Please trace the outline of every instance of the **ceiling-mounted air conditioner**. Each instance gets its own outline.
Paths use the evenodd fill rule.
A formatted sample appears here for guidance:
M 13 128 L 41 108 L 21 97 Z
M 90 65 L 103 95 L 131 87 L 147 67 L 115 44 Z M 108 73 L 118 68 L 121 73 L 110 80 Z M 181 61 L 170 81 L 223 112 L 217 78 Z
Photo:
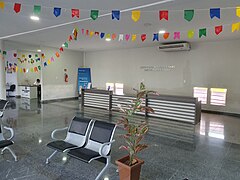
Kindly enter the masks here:
M 162 44 L 159 46 L 159 50 L 164 51 L 189 51 L 191 48 L 190 43 L 186 42 L 180 42 L 178 43 L 172 43 L 166 44 Z

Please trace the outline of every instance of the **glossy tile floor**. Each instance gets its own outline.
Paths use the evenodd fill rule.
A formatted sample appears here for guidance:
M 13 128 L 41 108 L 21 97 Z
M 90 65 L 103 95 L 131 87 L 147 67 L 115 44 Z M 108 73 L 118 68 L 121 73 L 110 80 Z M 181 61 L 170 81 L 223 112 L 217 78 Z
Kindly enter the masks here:
M 219 115 L 207 114 L 203 113 L 201 123 L 195 127 L 191 125 L 174 122 L 158 119 L 148 119 L 150 126 L 150 131 L 144 141 L 149 144 L 149 148 L 139 154 L 140 158 L 145 160 L 141 176 L 141 180 L 182 180 L 186 178 L 190 180 L 210 180 L 214 179 L 219 180 L 240 180 L 240 118 Z M 0 179 L 47 180 L 93 180 L 104 165 L 98 162 L 94 162 L 87 164 L 72 158 L 68 158 L 63 154 L 58 154 L 52 159 L 50 164 L 46 165 L 45 160 L 53 151 L 45 146 L 51 140 L 50 135 L 52 130 L 67 126 L 73 116 L 86 116 L 103 120 L 108 121 L 116 122 L 120 115 L 119 113 L 115 112 L 109 116 L 108 111 L 91 108 L 81 108 L 79 100 L 50 103 L 48 104 L 39 104 L 36 100 L 16 99 L 10 99 L 11 102 L 5 112 L 2 123 L 15 129 L 15 144 L 11 147 L 17 154 L 19 161 L 15 163 L 10 153 L 7 152 L 0 157 Z M 122 128 L 118 128 L 115 136 L 116 142 L 112 148 L 112 162 L 123 156 L 125 152 L 117 148 L 122 144 L 122 140 L 119 136 L 122 132 Z M 102 179 L 118 180 L 119 178 L 114 166 L 104 176 Z M 64 132 L 58 136 L 64 138 Z M 134 120 L 139 120 L 139 116 Z

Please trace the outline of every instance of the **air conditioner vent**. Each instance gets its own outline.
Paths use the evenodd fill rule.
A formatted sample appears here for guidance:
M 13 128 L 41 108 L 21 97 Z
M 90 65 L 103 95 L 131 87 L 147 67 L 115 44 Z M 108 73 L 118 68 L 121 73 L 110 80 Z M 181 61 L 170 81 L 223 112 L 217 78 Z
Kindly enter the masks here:
M 176 43 L 172 44 L 174 43 L 168 44 L 162 44 L 159 46 L 159 50 L 164 51 L 189 51 L 191 48 L 190 44 L 186 42 L 182 43 Z

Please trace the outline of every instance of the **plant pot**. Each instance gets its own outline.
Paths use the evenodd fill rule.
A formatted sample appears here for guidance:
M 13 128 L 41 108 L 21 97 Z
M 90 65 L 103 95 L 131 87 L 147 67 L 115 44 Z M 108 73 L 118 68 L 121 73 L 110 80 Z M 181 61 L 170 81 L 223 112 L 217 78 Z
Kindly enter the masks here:
M 135 158 L 137 161 L 137 163 L 131 166 L 130 166 L 127 164 L 124 163 L 129 160 L 129 156 L 126 156 L 120 159 L 115 161 L 115 162 L 118 166 L 119 173 L 120 179 L 121 180 L 138 180 L 140 179 L 140 175 L 142 163 L 143 165 L 144 163 L 145 162 L 137 158 Z

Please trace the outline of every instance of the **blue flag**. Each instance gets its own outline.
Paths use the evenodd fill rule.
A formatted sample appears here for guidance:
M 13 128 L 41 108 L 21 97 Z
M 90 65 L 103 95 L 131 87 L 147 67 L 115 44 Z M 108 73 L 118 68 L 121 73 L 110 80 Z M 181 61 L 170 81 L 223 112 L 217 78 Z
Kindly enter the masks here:
M 44 67 L 48 66 L 47 65 L 47 62 L 44 62 Z
M 216 17 L 220 19 L 220 8 L 211 8 L 210 11 L 210 16 L 212 20 L 215 16 Z
M 159 41 L 159 34 L 157 33 L 153 35 L 153 41 L 156 41 L 154 40 Z
M 112 13 L 112 20 L 116 19 L 119 20 L 120 20 L 120 11 L 118 10 L 113 10 Z
M 101 33 L 100 35 L 101 39 L 103 39 L 105 35 L 105 33 Z
M 54 8 L 53 14 L 57 17 L 60 16 L 61 12 L 61 8 L 55 7 Z

